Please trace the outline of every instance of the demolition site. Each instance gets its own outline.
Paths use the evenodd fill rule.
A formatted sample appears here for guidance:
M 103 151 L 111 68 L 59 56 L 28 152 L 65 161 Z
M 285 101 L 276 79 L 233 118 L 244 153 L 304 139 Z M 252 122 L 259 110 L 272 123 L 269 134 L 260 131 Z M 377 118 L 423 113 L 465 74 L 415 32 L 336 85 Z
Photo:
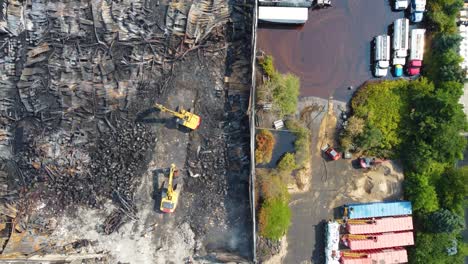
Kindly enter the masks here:
M 240 0 L 197 0 L 193 1 L 125 0 L 110 1 L 102 0 L 0 0 L 0 262 L 5 263 L 149 263 L 215 263 L 224 262 L 245 263 L 252 259 L 252 220 L 249 192 L 251 164 L 249 124 L 248 116 L 251 82 L 252 3 Z

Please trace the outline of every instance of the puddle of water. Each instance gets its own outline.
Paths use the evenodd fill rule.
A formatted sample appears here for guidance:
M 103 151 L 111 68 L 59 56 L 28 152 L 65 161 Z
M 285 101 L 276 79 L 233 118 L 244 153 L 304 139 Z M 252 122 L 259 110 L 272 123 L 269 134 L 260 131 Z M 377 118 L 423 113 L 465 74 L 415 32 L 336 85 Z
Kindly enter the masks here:
M 327 98 L 331 95 L 340 100 L 348 100 L 353 93 L 346 88 L 352 86 L 356 87 L 372 77 L 371 72 L 370 49 L 371 41 L 376 35 L 388 33 L 388 26 L 396 19 L 404 16 L 404 12 L 391 12 L 389 0 L 334 0 L 332 8 L 321 10 L 309 10 L 309 20 L 303 27 L 271 26 L 262 26 L 258 31 L 258 48 L 275 57 L 275 65 L 280 72 L 291 72 L 301 77 L 301 96 L 315 96 Z
M 260 164 L 256 166 L 259 168 L 276 168 L 277 164 L 283 155 L 289 152 L 293 153 L 295 151 L 294 147 L 295 135 L 292 133 L 288 131 L 271 131 L 273 134 L 276 140 L 276 142 L 275 146 L 273 150 L 271 162 L 267 164 Z

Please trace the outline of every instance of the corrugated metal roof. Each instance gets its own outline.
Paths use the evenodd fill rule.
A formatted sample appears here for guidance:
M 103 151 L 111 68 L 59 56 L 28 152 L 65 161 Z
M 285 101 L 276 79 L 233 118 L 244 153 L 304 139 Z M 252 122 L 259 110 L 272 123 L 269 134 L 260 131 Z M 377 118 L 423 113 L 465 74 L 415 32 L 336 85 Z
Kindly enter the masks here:
M 410 202 L 406 201 L 398 201 L 396 202 L 385 202 L 371 203 L 355 204 L 351 204 L 347 205 L 348 209 L 348 218 L 353 219 L 363 218 L 382 217 L 389 216 L 408 215 L 412 215 L 412 207 Z
M 370 252 L 367 256 L 367 258 L 353 258 L 341 257 L 341 264 L 376 264 L 374 263 L 383 264 L 387 264 L 406 263 L 408 262 L 407 251 L 403 248 L 399 249 L 382 250 L 375 252 Z
M 395 217 L 379 218 L 370 220 L 366 223 L 353 223 L 352 220 L 347 224 L 347 229 L 349 233 L 354 234 L 363 234 L 382 233 L 400 231 L 413 230 L 413 224 L 411 216 L 405 216 L 403 217 Z M 363 221 L 362 219 L 358 221 Z
M 363 250 L 374 249 L 389 248 L 401 246 L 408 246 L 414 244 L 413 232 L 401 232 L 399 233 L 391 233 L 371 235 L 376 239 L 363 239 L 359 240 L 347 239 L 347 244 L 351 250 Z

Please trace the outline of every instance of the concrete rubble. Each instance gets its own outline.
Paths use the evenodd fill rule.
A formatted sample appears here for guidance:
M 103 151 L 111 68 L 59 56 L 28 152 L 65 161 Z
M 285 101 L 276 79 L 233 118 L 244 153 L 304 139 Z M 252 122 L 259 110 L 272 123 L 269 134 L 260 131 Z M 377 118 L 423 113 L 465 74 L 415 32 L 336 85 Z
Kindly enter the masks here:
M 0 0 L 0 245 L 0 259 L 20 259 L 47 258 L 67 263 L 82 258 L 84 263 L 177 263 L 244 262 L 251 258 L 251 247 L 249 195 L 249 125 L 247 117 L 250 83 L 250 42 L 251 4 L 240 0 L 196 0 L 191 3 L 172 1 L 166 3 L 156 0 L 87 0 L 83 1 L 33 0 Z M 166 169 L 174 162 L 181 170 L 184 189 L 176 213 L 166 216 L 158 212 L 158 172 Z M 201 128 L 190 133 L 176 128 L 169 117 L 152 109 L 155 102 L 162 103 L 171 108 L 181 106 L 192 109 L 203 118 Z

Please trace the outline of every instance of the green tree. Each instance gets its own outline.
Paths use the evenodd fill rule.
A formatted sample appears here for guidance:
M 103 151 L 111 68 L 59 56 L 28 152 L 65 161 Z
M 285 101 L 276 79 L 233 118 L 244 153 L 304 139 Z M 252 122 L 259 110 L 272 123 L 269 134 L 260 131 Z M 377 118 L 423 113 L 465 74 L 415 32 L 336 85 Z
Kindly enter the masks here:
M 358 138 L 358 140 L 359 146 L 365 150 L 369 150 L 375 148 L 381 148 L 382 146 L 382 142 L 383 136 L 381 130 L 373 126 L 369 125 L 367 125 L 364 131 Z
M 281 159 L 278 163 L 277 169 L 278 168 L 280 172 L 287 172 L 289 173 L 293 171 L 296 167 L 295 157 L 293 153 L 286 153 Z
M 443 53 L 444 52 L 451 49 L 453 50 L 457 50 L 458 49 L 462 39 L 463 39 L 459 34 L 453 33 L 439 33 L 434 36 L 434 39 L 432 44 L 433 50 L 433 52 Z
M 458 254 L 450 256 L 448 252 L 453 246 L 456 239 L 455 235 L 451 234 L 444 233 L 436 234 L 417 232 L 415 242 L 416 247 L 410 248 L 409 253 L 409 263 L 416 264 L 464 264 L 464 257 L 462 254 Z
M 287 233 L 288 228 L 289 229 L 291 217 L 291 211 L 287 203 L 280 199 L 272 199 L 264 202 L 260 210 L 259 217 L 259 231 L 261 236 L 274 240 L 278 240 Z
M 427 2 L 429 11 L 427 14 L 428 24 L 433 31 L 438 32 L 446 32 L 451 33 L 456 32 L 456 24 L 455 19 L 458 12 L 463 6 L 463 0 L 431 0 Z
M 369 82 L 359 89 L 351 102 L 352 109 L 354 113 L 354 117 L 366 120 L 366 125 L 363 132 L 359 133 L 360 135 L 354 138 L 355 145 L 364 149 L 364 150 L 373 149 L 374 154 L 384 154 L 382 153 L 374 153 L 383 151 L 388 152 L 397 151 L 403 139 L 400 134 L 401 128 L 404 123 L 405 114 L 409 113 L 409 96 L 408 81 L 404 80 L 398 80 L 396 81 L 389 81 Z M 344 136 L 350 136 L 346 132 Z
M 468 166 L 457 169 L 450 169 L 445 173 L 443 175 L 438 182 L 437 186 L 437 190 L 441 206 L 459 215 L 463 216 L 464 214 L 465 197 L 468 197 Z
M 413 210 L 417 213 L 422 214 L 429 213 L 435 211 L 439 208 L 437 194 L 433 185 L 430 184 L 428 178 L 423 175 L 411 174 L 411 173 L 407 175 L 405 180 L 404 185 L 405 194 L 409 199 L 412 203 Z
M 428 215 L 426 223 L 426 227 L 428 231 L 435 233 L 447 233 L 458 232 L 464 229 L 464 218 L 450 211 L 445 209 L 441 209 L 432 213 Z

